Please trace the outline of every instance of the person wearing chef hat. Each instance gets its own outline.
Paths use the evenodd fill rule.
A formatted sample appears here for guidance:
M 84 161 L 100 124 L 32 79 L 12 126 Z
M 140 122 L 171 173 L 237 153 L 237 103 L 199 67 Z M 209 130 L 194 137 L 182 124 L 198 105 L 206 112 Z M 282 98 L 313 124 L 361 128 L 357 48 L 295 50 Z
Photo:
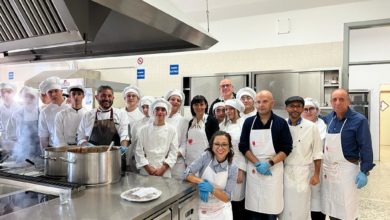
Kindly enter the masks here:
M 274 105 L 275 101 L 271 92 L 264 90 L 256 94 L 256 107 L 257 111 L 256 115 L 246 119 L 243 125 L 239 146 L 240 151 L 245 155 L 248 160 L 247 167 L 247 173 L 245 199 L 245 206 L 248 215 L 247 219 L 268 219 L 277 220 L 277 215 L 282 212 L 284 204 L 283 197 L 283 160 L 288 156 L 292 149 L 292 139 L 287 122 L 282 118 L 273 113 L 272 109 Z
M 143 118 L 143 114 L 142 113 L 138 108 L 138 103 L 142 96 L 139 89 L 135 85 L 131 85 L 126 87 L 123 91 L 123 96 L 126 103 L 126 107 L 122 108 L 127 112 L 130 126 L 137 121 Z
M 135 149 L 137 144 L 138 138 L 138 133 L 141 127 L 145 126 L 151 122 L 151 118 L 149 114 L 149 109 L 151 105 L 155 100 L 156 99 L 152 96 L 143 96 L 140 101 L 139 104 L 139 110 L 143 113 L 144 117 L 140 120 L 136 121 L 132 126 L 131 133 L 131 148 L 129 151 L 129 171 L 138 173 L 139 171 L 136 166 L 135 156 Z
M 214 116 L 217 120 L 219 124 L 220 128 L 224 125 L 225 120 L 226 116 L 225 111 L 225 103 L 222 101 L 218 102 L 213 105 L 213 114 Z
M 49 104 L 50 104 L 50 100 L 46 93 L 45 88 L 46 90 L 46 85 L 47 81 L 45 80 L 40 83 L 38 88 L 40 93 L 39 95 L 42 104 L 39 106 L 41 106 L 40 109 L 41 110 Z
M 67 88 L 67 92 L 69 95 L 70 103 L 71 107 L 63 110 L 56 115 L 55 120 L 55 139 L 54 145 L 58 147 L 62 146 L 73 145 L 77 145 L 77 130 L 80 122 L 83 116 L 88 110 L 82 106 L 82 103 L 85 95 L 85 91 L 84 86 L 80 85 L 74 85 Z
M 233 217 L 234 220 L 246 219 L 245 210 L 245 199 L 246 169 L 246 164 L 247 162 L 245 157 L 239 150 L 238 146 L 244 120 L 244 119 L 239 116 L 244 112 L 245 108 L 244 104 L 238 99 L 230 99 L 225 102 L 225 106 L 227 118 L 225 125 L 220 129 L 230 134 L 234 152 L 233 162 L 237 165 L 238 169 L 236 183 L 236 185 L 233 191 L 231 199 L 232 203 Z
M 149 175 L 171 177 L 170 169 L 173 167 L 176 162 L 178 150 L 178 141 L 176 129 L 173 125 L 166 123 L 165 119 L 170 113 L 172 107 L 170 103 L 163 98 L 158 98 L 151 104 L 150 113 L 153 118 L 153 123 L 149 123 L 148 125 L 142 127 L 139 132 L 135 155 L 137 167 L 140 169 L 140 173 L 144 175 Z
M 208 107 L 208 103 L 205 97 L 201 95 L 197 95 L 192 98 L 190 105 L 191 111 L 193 118 L 189 121 L 187 130 L 186 135 L 186 139 L 185 152 L 183 156 L 185 160 L 186 165 L 189 166 L 192 162 L 200 157 L 203 152 L 209 145 L 209 141 L 214 133 L 219 130 L 218 122 L 213 116 L 206 114 Z
M 330 217 L 330 219 L 356 219 L 358 216 L 358 190 L 364 187 L 368 182 L 369 171 L 373 169 L 375 165 L 373 162 L 373 154 L 370 130 L 367 118 L 363 115 L 354 111 L 349 107 L 350 103 L 350 98 L 348 92 L 344 89 L 337 89 L 332 92 L 330 101 L 333 109 L 334 110 L 323 119 L 327 125 L 327 133 L 325 138 L 324 157 L 322 164 L 321 184 L 322 208 L 322 212 Z
M 284 207 L 283 211 L 279 216 L 279 220 L 294 220 L 309 219 L 310 217 L 311 185 L 316 186 L 320 181 L 320 173 L 321 161 L 323 157 L 323 148 L 319 132 L 317 126 L 312 122 L 301 117 L 305 103 L 303 98 L 299 96 L 293 96 L 285 99 L 286 110 L 289 116 L 287 120 L 293 140 L 293 148 L 291 152 L 284 161 Z M 314 173 L 311 171 L 310 166 L 314 163 L 315 169 Z
M 214 100 L 210 106 L 209 112 L 209 116 L 210 115 L 215 117 L 213 110 L 214 110 L 213 106 L 217 103 L 222 101 L 223 102 L 229 99 L 233 99 L 236 98 L 236 94 L 234 92 L 234 87 L 231 80 L 229 79 L 222 79 L 219 84 L 220 97 Z
M 1 99 L 0 108 L 0 147 L 7 151 L 11 151 L 16 141 L 16 129 L 8 125 L 12 119 L 12 114 L 20 109 L 20 105 L 15 102 L 16 86 L 10 83 L 2 82 L 0 85 L 0 95 Z
M 81 146 L 88 146 L 92 147 L 96 145 L 110 145 L 113 141 L 115 146 L 120 146 L 121 152 L 122 154 L 126 153 L 129 140 L 128 125 L 128 117 L 126 112 L 120 109 L 112 107 L 114 99 L 114 91 L 109 85 L 102 85 L 98 87 L 95 97 L 98 102 L 99 106 L 96 108 L 86 112 L 82 118 L 77 131 L 77 144 Z M 126 164 L 122 164 L 123 168 Z
M 55 117 L 57 113 L 65 109 L 69 108 L 69 105 L 67 105 L 65 100 L 62 95 L 61 80 L 57 77 L 50 77 L 45 80 L 44 86 L 43 90 L 46 91 L 46 95 L 50 98 L 50 103 L 46 107 L 41 110 L 39 117 L 39 128 L 38 132 L 40 139 L 40 143 L 42 150 L 48 147 L 55 146 L 54 135 L 55 137 Z
M 176 129 L 178 140 L 178 155 L 176 163 L 171 169 L 172 177 L 176 179 L 183 180 L 184 178 L 185 164 L 183 156 L 185 149 L 186 136 L 185 135 L 188 128 L 188 120 L 183 117 L 180 113 L 181 110 L 184 105 L 185 97 L 183 92 L 177 89 L 173 89 L 168 92 L 165 96 L 165 98 L 172 106 L 171 112 L 167 118 L 166 117 L 166 122 L 174 126 Z
M 237 99 L 241 100 L 245 107 L 245 109 L 241 116 L 244 120 L 249 117 L 256 115 L 256 109 L 254 106 L 254 102 L 256 94 L 256 93 L 253 89 L 249 87 L 244 87 L 246 88 L 241 88 L 237 93 Z
M 14 112 L 11 121 L 9 125 L 16 128 L 16 133 L 17 141 L 14 148 L 12 152 L 13 157 L 17 162 L 21 162 L 28 158 L 32 158 L 41 156 L 40 144 L 38 134 L 38 123 L 39 107 L 38 109 L 39 97 L 38 90 L 30 87 L 24 86 L 20 91 L 19 95 L 20 95 L 22 102 L 22 106 L 18 111 Z
M 315 123 L 319 131 L 321 139 L 322 145 L 323 147 L 324 143 L 326 134 L 326 125 L 324 121 L 320 118 L 318 117 L 319 113 L 319 102 L 314 99 L 308 97 L 304 99 L 305 103 L 304 110 L 302 114 L 302 117 Z M 325 220 L 326 216 L 321 211 L 321 182 L 314 186 L 311 186 L 311 216 L 312 220 Z M 314 164 L 312 164 L 311 167 L 311 171 L 313 174 L 315 170 L 314 168 Z

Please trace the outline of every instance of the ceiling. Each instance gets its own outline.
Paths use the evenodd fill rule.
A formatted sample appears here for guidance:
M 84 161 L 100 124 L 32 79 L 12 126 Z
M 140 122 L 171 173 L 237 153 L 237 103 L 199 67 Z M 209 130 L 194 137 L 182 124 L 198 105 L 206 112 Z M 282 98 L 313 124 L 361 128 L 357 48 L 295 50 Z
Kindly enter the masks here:
M 350 3 L 356 2 L 371 1 L 369 0 L 208 0 L 208 4 L 210 19 L 211 21 L 235 18 L 249 16 L 273 13 L 304 9 L 327 6 Z M 206 22 L 206 16 L 207 0 L 170 0 L 176 7 L 198 22 Z

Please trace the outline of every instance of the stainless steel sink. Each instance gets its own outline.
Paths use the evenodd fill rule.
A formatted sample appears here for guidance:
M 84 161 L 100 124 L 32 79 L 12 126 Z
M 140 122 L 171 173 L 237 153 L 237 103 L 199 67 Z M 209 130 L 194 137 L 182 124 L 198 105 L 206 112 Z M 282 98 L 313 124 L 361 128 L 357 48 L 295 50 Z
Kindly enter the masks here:
M 0 197 L 2 197 L 6 195 L 7 195 L 20 191 L 24 191 L 26 190 L 21 187 L 11 186 L 13 185 L 0 184 Z

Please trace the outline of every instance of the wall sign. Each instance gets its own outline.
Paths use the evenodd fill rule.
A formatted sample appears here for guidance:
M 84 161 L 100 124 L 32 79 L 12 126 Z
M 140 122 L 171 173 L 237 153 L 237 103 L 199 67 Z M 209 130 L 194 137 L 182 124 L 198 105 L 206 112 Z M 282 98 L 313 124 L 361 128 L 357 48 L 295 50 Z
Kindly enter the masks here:
M 14 72 L 8 72 L 8 80 L 13 80 L 14 78 Z
M 137 79 L 145 79 L 145 69 L 137 69 Z
M 178 75 L 179 73 L 179 64 L 171 64 L 170 67 L 170 75 Z

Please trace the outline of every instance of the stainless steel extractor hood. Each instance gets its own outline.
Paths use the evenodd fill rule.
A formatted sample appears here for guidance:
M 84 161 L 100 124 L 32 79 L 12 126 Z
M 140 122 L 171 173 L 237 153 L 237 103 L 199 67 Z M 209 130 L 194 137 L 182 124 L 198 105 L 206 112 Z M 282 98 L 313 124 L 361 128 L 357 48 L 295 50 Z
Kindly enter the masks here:
M 153 0 L 0 0 L 0 63 L 23 62 L 58 59 L 74 59 L 92 57 L 101 57 L 111 55 L 127 55 L 145 53 L 169 52 L 202 49 L 207 49 L 218 42 L 195 25 L 177 10 L 169 5 L 169 1 Z

